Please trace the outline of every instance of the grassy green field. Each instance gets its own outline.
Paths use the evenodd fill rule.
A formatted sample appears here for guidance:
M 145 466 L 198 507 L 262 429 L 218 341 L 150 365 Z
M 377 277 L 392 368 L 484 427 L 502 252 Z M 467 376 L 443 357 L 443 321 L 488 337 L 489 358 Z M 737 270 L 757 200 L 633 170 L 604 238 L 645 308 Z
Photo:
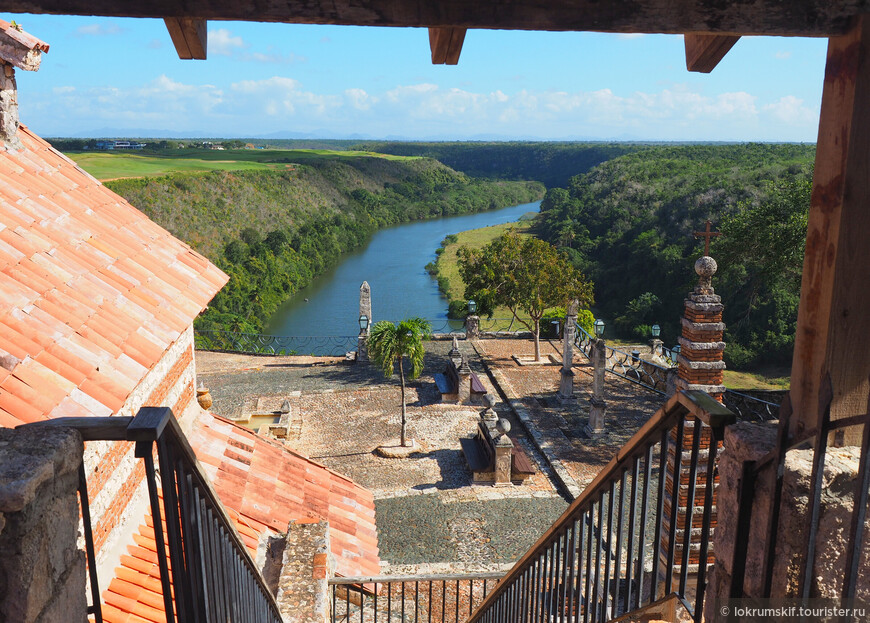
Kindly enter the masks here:
M 374 157 L 392 160 L 408 160 L 417 158 L 388 155 L 359 151 L 335 151 L 322 149 L 306 150 L 227 150 L 181 149 L 164 151 L 159 155 L 137 152 L 73 152 L 67 153 L 79 166 L 98 179 L 102 181 L 123 178 L 155 177 L 178 172 L 207 172 L 217 170 L 284 170 L 292 167 L 294 163 L 304 164 L 308 161 L 328 159 L 343 159 L 363 157 Z
M 481 248 L 499 236 L 512 229 L 522 235 L 529 235 L 529 231 L 533 224 L 533 220 L 526 221 L 502 224 L 457 233 L 457 242 L 446 245 L 443 252 L 438 258 L 436 264 L 438 277 L 446 277 L 449 283 L 447 295 L 448 300 L 464 299 L 464 293 L 465 285 L 458 272 L 457 252 L 460 247 L 465 246 L 472 248 Z M 494 314 L 495 318 L 505 318 L 510 317 L 510 312 L 505 308 L 498 308 Z
M 748 390 L 752 389 L 767 390 L 777 390 L 788 389 L 790 386 L 790 371 L 786 368 L 780 367 L 764 368 L 754 372 L 745 372 L 730 370 L 725 371 L 724 383 L 727 388 L 738 390 Z

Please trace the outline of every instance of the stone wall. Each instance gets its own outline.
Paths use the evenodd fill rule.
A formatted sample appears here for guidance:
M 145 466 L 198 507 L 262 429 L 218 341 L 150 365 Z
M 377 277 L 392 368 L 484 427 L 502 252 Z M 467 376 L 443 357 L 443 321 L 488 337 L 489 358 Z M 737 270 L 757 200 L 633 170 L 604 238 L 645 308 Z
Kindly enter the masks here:
M 734 551 L 736 543 L 743 461 L 759 461 L 776 447 L 777 422 L 741 422 L 726 428 L 723 452 L 719 460 L 719 522 L 714 538 L 716 561 L 709 580 L 705 612 L 708 618 L 714 616 L 715 601 L 728 598 L 732 580 Z M 851 519 L 855 481 L 857 477 L 860 451 L 857 447 L 829 448 L 825 462 L 812 591 L 818 597 L 836 597 L 841 595 L 847 535 Z M 784 468 L 783 488 L 772 587 L 772 597 L 797 597 L 802 554 L 807 538 L 806 524 L 812 465 L 812 449 L 796 449 L 788 452 Z M 774 465 L 770 464 L 756 479 L 743 588 L 746 597 L 760 597 L 763 592 L 763 574 L 770 506 L 774 491 Z M 858 571 L 857 599 L 864 602 L 870 601 L 870 552 L 865 545 Z M 865 535 L 870 533 L 870 519 L 865 524 Z
M 328 579 L 334 575 L 335 561 L 330 549 L 329 524 L 325 520 L 315 522 L 291 522 L 288 529 L 283 556 L 283 563 L 278 583 L 277 601 L 284 623 L 330 623 L 330 607 Z
M 82 461 L 83 443 L 78 433 L 69 429 L 30 428 L 0 429 L 0 621 L 7 623 L 83 623 L 87 619 L 85 554 L 77 546 L 79 515 L 77 499 L 78 471 Z

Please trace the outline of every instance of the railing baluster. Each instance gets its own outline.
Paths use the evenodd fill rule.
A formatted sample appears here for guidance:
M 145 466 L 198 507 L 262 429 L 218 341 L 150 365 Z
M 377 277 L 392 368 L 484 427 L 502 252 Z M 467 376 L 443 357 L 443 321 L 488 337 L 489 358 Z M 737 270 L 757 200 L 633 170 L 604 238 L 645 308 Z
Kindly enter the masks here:
M 602 547 L 604 514 L 605 504 L 604 499 L 605 493 L 602 489 L 597 505 L 598 507 L 596 531 L 597 532 L 596 543 L 596 557 L 594 565 L 594 576 L 592 598 L 591 603 L 592 621 L 600 621 L 600 609 L 599 586 L 601 578 L 601 567 Z
M 612 589 L 611 582 L 611 567 L 613 539 L 614 507 L 615 500 L 616 480 L 611 482 L 608 498 L 608 505 L 607 526 L 605 534 L 606 538 L 606 544 L 604 578 L 603 597 L 601 616 L 601 620 L 605 621 L 611 618 L 609 610 L 609 603 L 611 600 Z
M 706 575 L 708 551 L 711 527 L 715 479 L 714 473 L 719 441 L 724 437 L 724 427 L 712 428 L 706 471 L 706 487 L 704 497 L 704 507 L 702 519 L 702 530 L 700 540 L 699 565 L 697 579 L 697 588 L 695 604 L 695 622 L 700 623 L 703 617 L 703 608 L 706 585 Z
M 620 612 L 619 605 L 620 586 L 619 582 L 621 573 L 622 555 L 622 546 L 623 520 L 625 501 L 625 496 L 626 480 L 628 471 L 624 471 L 619 482 L 619 499 L 617 517 L 616 554 L 614 572 L 614 591 L 611 598 L 612 608 L 612 617 L 619 616 Z
M 657 510 L 655 524 L 654 539 L 651 552 L 653 557 L 650 582 L 651 586 L 649 601 L 655 601 L 658 597 L 658 589 L 659 569 L 663 552 L 662 534 L 664 507 L 664 498 L 666 490 L 667 457 L 668 453 L 669 435 L 668 430 L 664 429 L 661 433 L 659 456 L 658 485 Z
M 636 521 L 637 493 L 638 481 L 640 473 L 640 456 L 635 456 L 632 461 L 631 476 L 631 484 L 629 518 L 625 572 L 626 590 L 623 602 L 623 612 L 626 613 L 632 609 L 631 603 L 634 560 L 633 556 L 635 541 L 635 533 L 637 529 Z
M 667 560 L 665 570 L 665 578 L 664 585 L 666 594 L 672 592 L 673 582 L 673 572 L 675 559 L 677 526 L 680 486 L 679 482 L 682 459 L 684 432 L 684 419 L 681 417 L 677 425 L 676 438 L 674 444 L 674 461 L 672 473 L 672 486 L 668 536 Z M 667 480 L 667 473 L 662 476 Z
M 586 566 L 585 589 L 583 598 L 584 608 L 584 614 L 583 619 L 584 623 L 588 623 L 589 619 L 590 607 L 592 603 L 592 587 L 591 583 L 592 571 L 592 563 L 594 551 L 593 547 L 594 529 L 594 518 L 595 504 L 590 506 L 587 517 L 587 555 Z
M 574 608 L 575 594 L 574 587 L 575 577 L 577 541 L 577 521 L 572 521 L 569 541 L 568 560 L 568 572 L 566 602 L 567 615 L 567 623 L 574 623 Z
M 679 582 L 679 593 L 685 596 L 691 547 L 692 523 L 695 498 L 697 472 L 702 425 L 700 420 L 692 418 L 692 446 L 690 458 L 688 487 L 687 494 L 685 526 L 683 540 L 683 551 Z
M 90 513 L 87 483 L 84 461 L 79 464 L 78 476 L 79 480 L 78 489 L 81 509 L 85 543 L 87 565 L 90 584 L 92 605 L 88 607 L 88 613 L 94 615 L 96 623 L 102 623 L 102 612 L 95 558 L 95 552 Z

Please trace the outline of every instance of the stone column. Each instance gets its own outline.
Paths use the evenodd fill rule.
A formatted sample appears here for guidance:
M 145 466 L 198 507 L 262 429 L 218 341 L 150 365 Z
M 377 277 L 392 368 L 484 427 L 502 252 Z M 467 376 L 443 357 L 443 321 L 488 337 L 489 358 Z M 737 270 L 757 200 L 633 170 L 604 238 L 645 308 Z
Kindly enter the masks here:
M 495 451 L 494 468 L 495 466 L 494 486 L 511 486 L 511 468 L 513 443 L 507 434 L 511 428 L 510 422 L 505 419 L 499 419 L 495 427 L 498 434 L 494 438 Z
M 369 321 L 368 327 L 364 330 L 360 330 L 358 341 L 358 360 L 363 361 L 368 361 L 367 348 L 367 339 L 373 322 L 371 304 L 371 289 L 366 280 L 360 285 L 359 300 L 359 316 L 365 315 Z
M 604 434 L 606 408 L 605 391 L 606 344 L 603 339 L 597 339 L 592 341 L 590 348 L 590 356 L 593 366 L 593 387 L 589 420 L 586 429 L 586 433 L 593 436 Z
M 80 435 L 72 429 L 32 426 L 18 429 L 0 428 L 0 579 L 0 620 L 12 623 L 52 623 L 58 621 L 85 623 L 87 618 L 85 554 L 76 547 L 80 525 L 77 494 L 78 472 L 83 456 L 83 443 Z
M 678 358 L 678 378 L 676 385 L 678 389 L 699 390 L 706 392 L 721 402 L 725 389 L 723 382 L 725 366 L 723 355 L 725 344 L 722 339 L 725 326 L 722 322 L 723 307 L 720 296 L 716 295 L 710 281 L 717 270 L 717 265 L 713 257 L 703 256 L 696 261 L 695 270 L 699 277 L 699 283 L 689 295 L 685 302 L 684 316 L 681 321 L 682 327 L 682 334 L 679 340 L 681 348 Z
M 472 372 L 468 363 L 465 357 L 462 356 L 460 364 L 456 369 L 458 379 L 457 384 L 458 404 L 470 404 L 471 393 L 470 390 L 471 376 Z
M 562 399 L 568 399 L 573 398 L 573 386 L 574 374 L 572 369 L 573 365 L 573 349 L 576 332 L 576 325 L 578 309 L 578 302 L 575 298 L 568 306 L 563 333 L 563 365 L 561 371 L 560 380 L 559 397 Z
M 465 321 L 466 339 L 479 339 L 480 335 L 479 322 L 479 316 L 475 315 L 468 315 Z
M 722 359 L 725 343 L 721 340 L 725 325 L 721 322 L 723 309 L 720 296 L 716 295 L 712 286 L 712 277 L 718 268 L 714 258 L 704 255 L 695 262 L 695 270 L 699 277 L 699 282 L 685 301 L 684 315 L 681 321 L 683 333 L 679 339 L 681 349 L 678 358 L 678 373 L 674 384 L 676 390 L 698 390 L 706 392 L 721 402 L 725 389 L 723 382 L 725 365 Z M 690 459 L 694 434 L 699 436 L 699 482 L 696 490 L 693 517 L 700 517 L 703 511 L 704 489 L 700 484 L 703 479 L 700 475 L 705 473 L 710 443 L 722 443 L 713 438 L 709 427 L 693 417 L 686 417 L 682 447 L 668 457 L 667 478 L 669 495 L 674 486 L 678 487 L 678 508 L 675 517 L 679 531 L 685 523 L 689 484 L 683 482 Z M 662 543 L 666 545 L 671 515 L 669 497 L 665 501 L 666 511 L 663 521 Z M 700 561 L 698 545 L 694 544 L 689 556 L 689 572 L 695 574 Z M 713 499 L 714 509 L 718 504 L 718 488 L 714 480 L 713 487 Z M 681 472 L 676 478 L 674 460 L 679 455 L 681 463 Z M 672 430 L 669 435 L 670 443 L 676 445 L 676 431 Z M 711 524 L 715 532 L 718 518 L 715 514 Z M 706 563 L 713 563 L 714 555 L 710 551 Z M 679 569 L 680 563 L 678 558 L 675 566 Z
M 661 356 L 663 352 L 663 341 L 657 338 L 650 339 L 650 351 L 652 356 Z
M 0 139 L 8 148 L 19 150 L 23 148 L 18 134 L 19 120 L 15 74 L 13 65 L 3 62 L 0 66 Z

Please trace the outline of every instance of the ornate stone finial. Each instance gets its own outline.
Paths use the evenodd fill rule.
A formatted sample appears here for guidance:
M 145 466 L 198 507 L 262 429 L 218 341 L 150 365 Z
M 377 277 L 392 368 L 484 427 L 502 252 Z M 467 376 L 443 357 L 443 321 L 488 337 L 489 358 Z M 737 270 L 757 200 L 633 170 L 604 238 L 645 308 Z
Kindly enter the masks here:
M 449 358 L 454 361 L 461 358 L 461 354 L 458 347 L 458 338 L 455 336 L 453 336 L 452 341 L 452 347 L 448 354 Z
M 461 356 L 461 362 L 457 370 L 458 374 L 463 375 L 470 375 L 472 371 L 470 367 L 466 358 Z
M 284 399 L 281 405 L 280 410 L 281 413 L 288 413 L 291 411 L 291 407 L 290 403 L 288 399 Z
M 716 261 L 711 257 L 705 255 L 697 260 L 694 267 L 696 272 L 699 276 L 699 282 L 694 290 L 696 294 L 710 295 L 714 294 L 714 290 L 712 286 L 712 277 L 716 272 L 718 267 Z
M 496 428 L 499 433 L 503 435 L 507 433 L 511 430 L 511 425 L 510 421 L 504 418 L 500 418 L 496 424 Z

